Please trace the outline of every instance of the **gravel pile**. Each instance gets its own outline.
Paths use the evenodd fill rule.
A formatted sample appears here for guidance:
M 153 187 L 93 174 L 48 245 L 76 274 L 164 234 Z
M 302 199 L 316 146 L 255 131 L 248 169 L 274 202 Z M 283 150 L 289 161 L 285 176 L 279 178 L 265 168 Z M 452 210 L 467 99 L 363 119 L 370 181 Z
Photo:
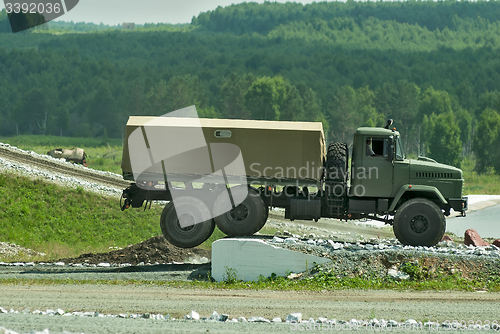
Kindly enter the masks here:
M 42 256 L 47 255 L 44 253 L 40 253 L 33 250 L 22 247 L 13 243 L 1 242 L 0 243 L 0 257 L 11 257 L 23 255 L 34 256 Z
M 400 331 L 407 330 L 429 330 L 433 331 L 442 330 L 491 330 L 498 331 L 500 327 L 497 323 L 473 324 L 446 321 L 441 323 L 429 321 L 425 322 L 417 321 L 413 319 L 402 321 L 379 319 L 374 318 L 366 320 L 360 319 L 340 320 L 323 317 L 302 319 L 302 313 L 293 313 L 289 314 L 283 318 L 279 317 L 275 317 L 271 319 L 259 316 L 251 317 L 247 319 L 244 317 L 233 318 L 227 314 L 219 314 L 214 310 L 210 316 L 203 317 L 197 312 L 193 310 L 182 318 L 178 319 L 171 317 L 170 314 L 131 313 L 111 314 L 105 314 L 95 311 L 82 312 L 84 311 L 67 312 L 61 309 L 48 309 L 45 311 L 24 309 L 20 311 L 12 309 L 8 310 L 0 307 L 0 313 L 27 314 L 56 317 L 116 318 L 130 319 L 171 322 L 214 322 L 237 323 L 266 323 L 290 327 L 291 331 L 300 330 L 330 330 L 335 331 L 358 330 L 383 331 L 384 330 Z M 0 334 L 18 334 L 15 331 L 0 327 Z M 41 333 L 46 334 L 50 333 L 49 328 L 41 332 L 31 332 L 36 334 Z
M 427 268 L 431 273 L 440 270 L 452 273 L 459 270 L 465 278 L 476 272 L 486 271 L 491 272 L 500 272 L 500 248 L 494 245 L 483 247 L 468 246 L 444 240 L 434 247 L 416 246 L 404 246 L 396 239 L 371 239 L 366 243 L 335 242 L 329 239 L 316 238 L 312 234 L 307 238 L 300 239 L 297 235 L 293 235 L 286 231 L 282 231 L 271 240 L 263 240 L 272 245 L 316 256 L 329 258 L 333 260 L 320 266 L 316 271 L 327 271 L 350 277 L 358 276 L 365 277 L 371 276 L 382 277 L 388 275 L 398 279 L 409 279 L 409 276 L 400 271 L 402 265 L 406 263 L 418 264 Z
M 49 182 L 55 183 L 59 185 L 74 188 L 80 187 L 88 191 L 111 197 L 120 197 L 123 189 L 119 189 L 105 186 L 100 184 L 83 180 L 78 178 L 51 172 L 30 166 L 21 163 L 15 162 L 0 158 L 0 172 L 9 172 L 31 178 L 39 178 Z M 25 151 L 16 147 L 12 146 L 8 144 L 0 143 L 0 146 L 41 159 L 84 170 L 89 170 L 88 168 L 81 165 L 74 164 L 46 155 L 41 155 L 31 151 Z M 92 170 L 92 172 L 106 176 L 113 176 L 121 179 L 123 177 L 117 174 L 105 171 Z

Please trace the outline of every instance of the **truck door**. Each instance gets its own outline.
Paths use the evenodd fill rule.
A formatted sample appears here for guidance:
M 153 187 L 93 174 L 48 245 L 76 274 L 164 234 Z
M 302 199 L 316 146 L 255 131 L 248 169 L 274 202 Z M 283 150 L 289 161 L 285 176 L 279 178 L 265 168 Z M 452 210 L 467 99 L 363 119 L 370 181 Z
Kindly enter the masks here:
M 363 142 L 366 146 L 366 152 L 363 152 L 361 161 L 353 171 L 353 177 L 357 179 L 357 185 L 356 189 L 351 189 L 354 196 L 373 197 L 390 197 L 393 187 L 393 164 L 388 153 L 390 149 L 389 138 L 385 137 L 377 137 L 365 136 Z

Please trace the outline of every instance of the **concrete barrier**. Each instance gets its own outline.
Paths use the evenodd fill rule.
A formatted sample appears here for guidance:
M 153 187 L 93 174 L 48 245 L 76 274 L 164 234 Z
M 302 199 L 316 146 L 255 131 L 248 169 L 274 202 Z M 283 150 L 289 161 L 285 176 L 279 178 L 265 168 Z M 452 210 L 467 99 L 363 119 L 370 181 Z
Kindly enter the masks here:
M 279 276 L 284 276 L 291 272 L 296 273 L 302 272 L 313 267 L 314 263 L 319 264 L 325 263 L 330 261 L 329 259 L 306 254 L 270 245 L 261 240 L 238 238 L 228 238 L 215 241 L 212 245 L 212 270 L 211 275 L 217 281 L 223 281 L 225 275 L 232 274 L 237 280 L 250 281 L 257 280 L 261 274 L 267 278 L 274 273 Z

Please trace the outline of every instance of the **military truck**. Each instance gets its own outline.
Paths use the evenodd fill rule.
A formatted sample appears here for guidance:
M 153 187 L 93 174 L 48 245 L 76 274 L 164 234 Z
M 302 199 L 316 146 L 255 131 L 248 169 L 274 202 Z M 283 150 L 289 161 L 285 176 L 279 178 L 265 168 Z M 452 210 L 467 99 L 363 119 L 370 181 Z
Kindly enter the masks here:
M 260 230 L 266 223 L 269 207 L 285 208 L 285 219 L 318 221 L 322 216 L 344 220 L 373 219 L 392 225 L 395 235 L 402 244 L 429 246 L 437 244 L 443 237 L 446 226 L 445 216 L 449 216 L 452 209 L 464 216 L 467 209 L 467 197 L 462 197 L 463 175 L 461 169 L 438 163 L 430 158 L 407 159 L 404 152 L 401 136 L 389 120 L 385 128 L 359 127 L 354 135 L 351 160 L 347 143 L 332 143 L 326 146 L 321 122 L 294 122 L 238 120 L 196 119 L 168 117 L 139 117 L 131 116 L 126 126 L 122 164 L 123 178 L 136 182 L 123 191 L 121 209 L 146 206 L 153 200 L 171 201 L 165 206 L 160 219 L 161 230 L 167 240 L 178 247 L 194 247 L 208 239 L 216 226 L 228 236 L 249 236 Z M 192 142 L 197 135 L 202 144 Z
M 63 159 L 67 161 L 79 164 L 82 164 L 83 166 L 87 166 L 86 159 L 87 155 L 82 148 L 77 148 L 67 149 L 57 148 L 47 152 L 47 155 L 51 156 L 58 159 Z

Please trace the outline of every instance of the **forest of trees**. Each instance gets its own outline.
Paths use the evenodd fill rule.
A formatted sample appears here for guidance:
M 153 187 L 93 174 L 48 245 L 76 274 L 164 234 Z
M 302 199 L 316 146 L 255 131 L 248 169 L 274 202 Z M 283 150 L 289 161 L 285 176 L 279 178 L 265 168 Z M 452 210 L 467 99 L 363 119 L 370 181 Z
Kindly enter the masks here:
M 442 162 L 459 166 L 464 156 L 476 155 L 478 171 L 500 170 L 500 33 L 500 1 L 459 2 L 453 1 L 357 2 L 323 2 L 306 5 L 294 3 L 243 3 L 200 14 L 189 25 L 177 26 L 149 24 L 132 31 L 96 28 L 90 25 L 69 23 L 46 29 L 17 35 L 16 48 L 9 44 L 12 39 L 5 12 L 0 13 L 0 135 L 39 134 L 91 137 L 104 136 L 121 138 L 128 115 L 159 115 L 190 105 L 196 105 L 201 117 L 284 120 L 322 121 L 328 140 L 351 142 L 353 133 L 358 126 L 382 126 L 387 118 L 392 118 L 404 137 L 406 151 L 411 154 L 428 156 Z M 53 34 L 55 28 L 68 31 L 63 34 Z

